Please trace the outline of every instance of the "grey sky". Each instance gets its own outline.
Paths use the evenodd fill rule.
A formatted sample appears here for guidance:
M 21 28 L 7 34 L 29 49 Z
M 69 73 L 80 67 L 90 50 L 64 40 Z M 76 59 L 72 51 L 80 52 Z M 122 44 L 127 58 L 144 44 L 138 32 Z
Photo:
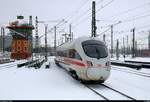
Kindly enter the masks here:
M 92 0 L 1 0 L 0 7 L 1 16 L 0 17 L 0 26 L 8 24 L 8 22 L 16 20 L 16 16 L 20 14 L 22 14 L 28 22 L 28 16 L 31 15 L 34 17 L 33 21 L 34 19 L 35 21 L 35 16 L 38 16 L 39 20 L 45 20 L 43 21 L 54 20 L 58 20 L 65 19 L 69 22 L 67 24 L 61 25 L 58 29 L 58 38 L 59 40 L 62 33 L 59 33 L 59 30 L 64 29 L 67 33 L 69 29 L 68 26 L 71 22 L 72 23 L 73 29 L 72 29 L 75 35 L 75 37 L 83 36 L 85 35 L 90 36 L 91 30 L 91 16 L 90 18 L 91 11 L 90 9 Z M 131 32 L 118 34 L 117 31 L 127 31 L 133 28 L 134 27 L 141 27 L 146 25 L 150 25 L 149 23 L 150 21 L 150 16 L 143 17 L 142 19 L 134 20 L 133 22 L 133 18 L 134 19 L 141 16 L 148 15 L 150 14 L 150 2 L 148 5 L 149 0 L 115 0 L 112 2 L 107 6 L 103 8 L 102 7 L 103 5 L 104 6 L 112 0 L 96 0 L 97 6 L 96 4 L 96 8 L 98 11 L 101 7 L 102 9 L 97 13 L 97 20 L 106 20 L 105 22 L 99 21 L 101 22 L 97 22 L 97 33 L 99 34 L 109 28 L 101 28 L 101 26 L 105 26 L 116 23 L 118 21 L 129 21 L 127 22 L 121 23 L 114 27 L 115 35 L 115 40 L 120 38 L 120 42 L 126 35 L 129 35 L 131 41 Z M 148 27 L 144 29 L 138 29 L 135 31 L 139 34 L 137 34 L 137 39 L 142 39 L 142 37 L 147 37 L 148 33 L 144 33 L 140 34 L 141 31 L 148 31 L 150 27 L 148 29 Z M 140 6 L 140 5 L 144 5 L 141 7 L 132 11 L 127 13 L 123 13 L 123 15 L 118 15 L 118 13 Z M 42 35 L 44 32 L 44 25 L 40 23 L 39 35 Z M 53 33 L 50 33 L 48 37 L 49 37 L 49 43 L 52 47 L 53 41 Z M 58 23 L 48 23 L 49 29 Z M 108 41 L 110 40 L 110 31 L 108 31 L 106 36 Z M 140 44 L 144 44 L 148 42 L 145 41 L 141 41 Z M 111 16 L 116 15 L 115 17 L 111 17 Z M 109 21 L 107 20 L 111 21 L 113 22 L 107 22 Z M 43 44 L 43 39 L 42 42 Z

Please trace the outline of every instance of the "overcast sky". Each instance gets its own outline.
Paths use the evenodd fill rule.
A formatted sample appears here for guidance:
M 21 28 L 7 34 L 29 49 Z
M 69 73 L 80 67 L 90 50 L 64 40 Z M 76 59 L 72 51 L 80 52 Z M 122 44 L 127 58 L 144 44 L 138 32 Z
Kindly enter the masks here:
M 33 16 L 33 20 L 35 20 L 35 16 L 38 16 L 39 20 L 45 21 L 56 20 L 60 20 L 64 19 L 69 23 L 61 24 L 60 26 L 57 30 L 57 38 L 60 39 L 62 32 L 59 33 L 63 28 L 65 32 L 69 32 L 69 28 L 68 27 L 71 22 L 72 26 L 72 31 L 73 31 L 76 38 L 80 36 L 90 36 L 91 32 L 91 9 L 92 0 L 1 0 L 0 7 L 0 26 L 8 25 L 9 22 L 16 20 L 16 16 L 20 14 L 24 16 L 26 21 L 28 21 L 28 16 L 31 15 Z M 109 25 L 116 24 L 119 20 L 120 21 L 124 22 L 115 26 L 114 27 L 114 36 L 115 36 L 114 40 L 119 39 L 122 41 L 123 37 L 129 36 L 130 38 L 130 43 L 132 38 L 130 30 L 135 27 L 136 29 L 137 27 L 136 34 L 137 32 L 136 38 L 140 40 L 138 40 L 139 44 L 146 44 L 148 40 L 141 40 L 144 39 L 148 36 L 148 32 L 150 27 L 146 25 L 150 25 L 150 0 L 96 0 L 96 10 L 98 10 L 96 14 L 96 19 L 99 20 L 104 20 L 102 21 L 98 21 L 97 24 L 97 33 L 101 34 L 100 38 L 103 38 L 101 33 L 110 27 Z M 53 32 L 48 34 L 48 41 L 51 46 L 53 46 L 53 40 L 54 36 Z M 39 24 L 39 35 L 42 35 L 44 32 L 44 24 Z M 47 22 L 50 30 L 53 26 L 57 24 L 57 22 Z M 109 42 L 110 44 L 110 30 L 109 30 L 104 34 L 106 34 L 106 38 Z M 141 32 L 145 32 L 143 33 L 141 35 Z M 145 27 L 142 26 L 147 26 Z M 118 32 L 123 32 L 121 33 Z M 42 42 L 43 44 L 43 39 Z

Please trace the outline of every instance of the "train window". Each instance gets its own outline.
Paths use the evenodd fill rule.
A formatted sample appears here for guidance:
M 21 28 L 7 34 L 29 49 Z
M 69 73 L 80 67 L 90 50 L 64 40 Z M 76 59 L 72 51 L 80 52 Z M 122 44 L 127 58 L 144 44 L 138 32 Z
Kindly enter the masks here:
M 64 51 L 63 53 L 64 57 L 67 57 L 67 51 Z
M 89 41 L 83 42 L 82 44 L 85 54 L 90 57 L 99 59 L 102 58 L 106 58 L 108 55 L 107 48 L 103 43 L 98 41 L 91 40 Z
M 76 52 L 75 55 L 75 59 L 82 60 L 82 59 L 78 52 Z
M 105 46 L 97 45 L 85 45 L 84 47 L 83 45 L 84 52 L 85 52 L 87 56 L 94 58 L 98 58 L 98 59 L 107 57 L 108 56 L 107 49 Z
M 69 52 L 69 58 L 75 58 L 75 52 L 77 52 L 73 49 L 70 49 Z
M 70 49 L 69 52 L 69 58 L 74 58 L 75 59 L 82 60 L 81 57 L 78 52 L 74 49 Z

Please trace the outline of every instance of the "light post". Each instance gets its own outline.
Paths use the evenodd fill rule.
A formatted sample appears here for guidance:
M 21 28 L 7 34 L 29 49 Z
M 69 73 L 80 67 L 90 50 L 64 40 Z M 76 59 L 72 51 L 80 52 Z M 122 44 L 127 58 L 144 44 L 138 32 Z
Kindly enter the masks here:
M 45 49 L 46 57 L 45 57 L 47 60 L 47 34 L 52 32 L 53 28 L 54 30 L 54 53 L 56 56 L 56 49 L 57 43 L 56 45 L 57 39 L 56 41 L 57 35 L 56 37 L 57 33 L 56 35 L 57 29 L 57 28 L 62 22 L 67 23 L 67 20 L 66 22 L 63 18 L 62 20 L 48 21 L 38 21 L 38 23 L 44 23 L 45 25 L 45 34 L 44 34 L 39 37 L 39 39 L 43 37 L 45 35 L 45 47 L 46 51 Z M 48 30 L 48 24 L 47 23 L 50 22 L 54 22 L 52 23 L 57 22 L 58 22 L 55 26 Z

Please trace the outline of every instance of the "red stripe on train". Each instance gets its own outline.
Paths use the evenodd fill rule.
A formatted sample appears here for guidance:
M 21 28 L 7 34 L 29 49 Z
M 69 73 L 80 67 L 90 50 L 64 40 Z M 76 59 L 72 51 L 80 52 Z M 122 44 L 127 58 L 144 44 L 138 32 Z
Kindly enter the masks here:
M 85 64 L 78 61 L 74 61 L 70 59 L 66 58 L 64 58 L 64 61 L 70 64 L 74 64 L 82 67 L 86 67 L 86 65 Z

